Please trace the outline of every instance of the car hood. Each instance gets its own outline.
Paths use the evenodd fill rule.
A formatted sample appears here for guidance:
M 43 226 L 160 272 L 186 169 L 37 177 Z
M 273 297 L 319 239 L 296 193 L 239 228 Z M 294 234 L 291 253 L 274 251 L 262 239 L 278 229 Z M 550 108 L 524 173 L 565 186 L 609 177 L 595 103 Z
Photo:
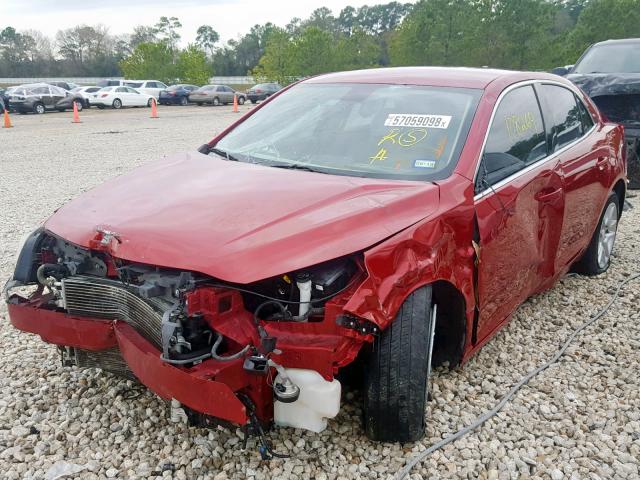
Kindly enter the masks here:
M 619 73 L 615 74 L 570 74 L 565 77 L 578 86 L 588 95 L 593 98 L 602 95 L 611 95 L 640 94 L 640 73 Z
M 439 204 L 439 187 L 427 182 L 395 181 L 350 177 L 275 168 L 226 160 L 193 152 L 150 163 L 128 174 L 115 178 L 84 194 L 59 209 L 44 225 L 47 230 L 73 243 L 89 248 L 99 237 L 98 230 L 112 231 L 118 240 L 110 242 L 112 255 L 130 261 L 201 272 L 229 282 L 248 283 L 309 266 L 365 249 L 434 213 Z
M 610 121 L 621 123 L 628 127 L 633 127 L 637 128 L 640 123 L 640 73 L 626 73 L 624 74 L 576 74 L 568 75 L 567 78 L 582 89 L 594 102 Z

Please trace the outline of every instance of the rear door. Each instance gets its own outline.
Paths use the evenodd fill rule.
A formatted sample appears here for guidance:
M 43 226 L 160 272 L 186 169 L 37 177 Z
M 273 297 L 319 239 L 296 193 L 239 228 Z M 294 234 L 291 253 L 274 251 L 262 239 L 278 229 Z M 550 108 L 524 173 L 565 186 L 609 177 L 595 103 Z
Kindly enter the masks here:
M 477 286 L 479 310 L 474 332 L 477 342 L 491 334 L 533 291 L 553 273 L 555 255 L 564 208 L 564 195 L 560 168 L 557 160 L 549 156 L 547 139 L 537 97 L 532 84 L 524 84 L 504 93 L 495 109 L 476 177 L 476 192 L 475 201 L 477 224 L 477 241 L 479 245 Z
M 556 260 L 556 268 L 560 269 L 571 264 L 587 245 L 599 219 L 602 206 L 608 193 L 609 178 L 612 166 L 609 146 L 605 144 L 595 144 L 587 138 L 594 134 L 595 123 L 587 109 L 571 90 L 563 86 L 543 83 L 537 87 L 540 97 L 552 150 L 558 157 L 563 172 L 565 193 L 565 213 L 562 225 Z

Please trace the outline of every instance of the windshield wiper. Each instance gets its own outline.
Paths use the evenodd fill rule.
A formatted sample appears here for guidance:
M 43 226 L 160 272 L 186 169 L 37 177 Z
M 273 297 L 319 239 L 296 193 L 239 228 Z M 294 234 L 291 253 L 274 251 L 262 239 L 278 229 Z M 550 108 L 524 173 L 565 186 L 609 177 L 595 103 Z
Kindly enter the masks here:
M 234 161 L 239 161 L 239 159 L 230 154 L 226 151 L 216 148 L 210 148 L 210 152 L 214 153 L 219 156 L 226 158 L 227 160 Z
M 281 163 L 283 164 L 269 164 L 269 166 L 276 168 L 288 169 L 299 170 L 318 173 L 324 173 L 323 171 L 317 170 L 305 165 L 292 163 L 291 164 L 287 164 Z

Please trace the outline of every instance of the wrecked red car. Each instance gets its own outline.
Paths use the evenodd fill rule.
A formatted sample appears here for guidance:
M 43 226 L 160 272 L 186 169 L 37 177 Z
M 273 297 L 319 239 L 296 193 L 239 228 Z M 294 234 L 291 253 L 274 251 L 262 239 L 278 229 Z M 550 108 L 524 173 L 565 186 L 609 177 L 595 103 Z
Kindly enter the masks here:
M 279 92 L 198 150 L 146 165 L 79 196 L 59 210 L 25 240 L 6 294 L 12 325 L 59 346 L 65 363 L 102 368 L 134 377 L 196 422 L 228 421 L 255 431 L 272 422 L 320 432 L 340 407 L 340 383 L 335 377 L 350 364 L 359 364 L 364 378 L 364 430 L 372 440 L 411 441 L 423 436 L 425 403 L 432 365 L 464 363 L 505 324 L 517 306 L 529 296 L 550 287 L 570 269 L 597 275 L 608 268 L 626 190 L 623 127 L 605 121 L 589 98 L 569 81 L 550 74 L 447 68 L 396 68 L 329 74 L 302 81 Z

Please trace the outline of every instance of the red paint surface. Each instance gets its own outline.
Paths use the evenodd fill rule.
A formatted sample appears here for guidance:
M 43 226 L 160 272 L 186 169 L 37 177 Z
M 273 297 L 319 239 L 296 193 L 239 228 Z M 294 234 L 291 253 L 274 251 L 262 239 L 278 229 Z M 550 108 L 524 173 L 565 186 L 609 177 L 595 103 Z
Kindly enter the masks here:
M 528 79 L 549 79 L 573 88 L 571 83 L 553 75 L 484 70 L 413 68 L 342 73 L 312 78 L 309 82 L 349 82 L 394 83 L 481 88 L 485 89 L 454 175 L 436 183 L 365 179 L 277 169 L 226 161 L 192 152 L 150 164 L 98 187 L 60 209 L 45 225 L 48 230 L 76 244 L 90 247 L 98 227 L 117 232 L 119 239 L 108 246 L 114 256 L 126 260 L 201 272 L 226 281 L 248 283 L 356 252 L 363 252 L 364 280 L 327 304 L 324 321 L 311 323 L 272 322 L 264 325 L 283 351 L 279 361 L 287 367 L 312 368 L 328 378 L 354 359 L 363 343 L 372 339 L 334 324 L 338 315 L 348 313 L 387 328 L 406 297 L 422 285 L 444 280 L 457 288 L 466 301 L 466 342 L 462 360 L 466 360 L 500 328 L 523 299 L 554 284 L 586 248 L 609 191 L 625 174 L 621 127 L 606 123 L 584 95 L 583 99 L 597 119 L 595 128 L 585 139 L 552 161 L 547 161 L 498 191 L 476 200 L 472 184 L 490 117 L 500 93 L 513 83 Z M 129 339 L 127 329 L 119 330 L 118 339 L 128 358 L 141 373 L 159 394 L 168 395 L 174 381 L 181 386 L 187 372 L 172 367 L 168 376 L 155 375 L 158 354 Z M 231 315 L 216 315 L 215 302 L 221 293 L 213 289 L 192 298 L 211 324 L 241 346 L 252 338 L 250 315 L 236 304 Z M 269 394 L 262 383 L 250 383 L 236 365 L 210 374 L 234 389 L 249 388 L 265 416 L 270 414 Z M 15 322 L 16 308 L 9 310 L 16 327 L 34 332 L 33 324 Z M 472 244 L 476 221 L 479 235 L 479 264 Z M 47 329 L 44 340 L 58 338 Z M 214 145 L 232 126 L 210 142 Z M 198 374 L 205 375 L 206 361 Z M 212 408 L 198 402 L 198 408 Z M 268 101 L 274 101 L 285 89 Z

